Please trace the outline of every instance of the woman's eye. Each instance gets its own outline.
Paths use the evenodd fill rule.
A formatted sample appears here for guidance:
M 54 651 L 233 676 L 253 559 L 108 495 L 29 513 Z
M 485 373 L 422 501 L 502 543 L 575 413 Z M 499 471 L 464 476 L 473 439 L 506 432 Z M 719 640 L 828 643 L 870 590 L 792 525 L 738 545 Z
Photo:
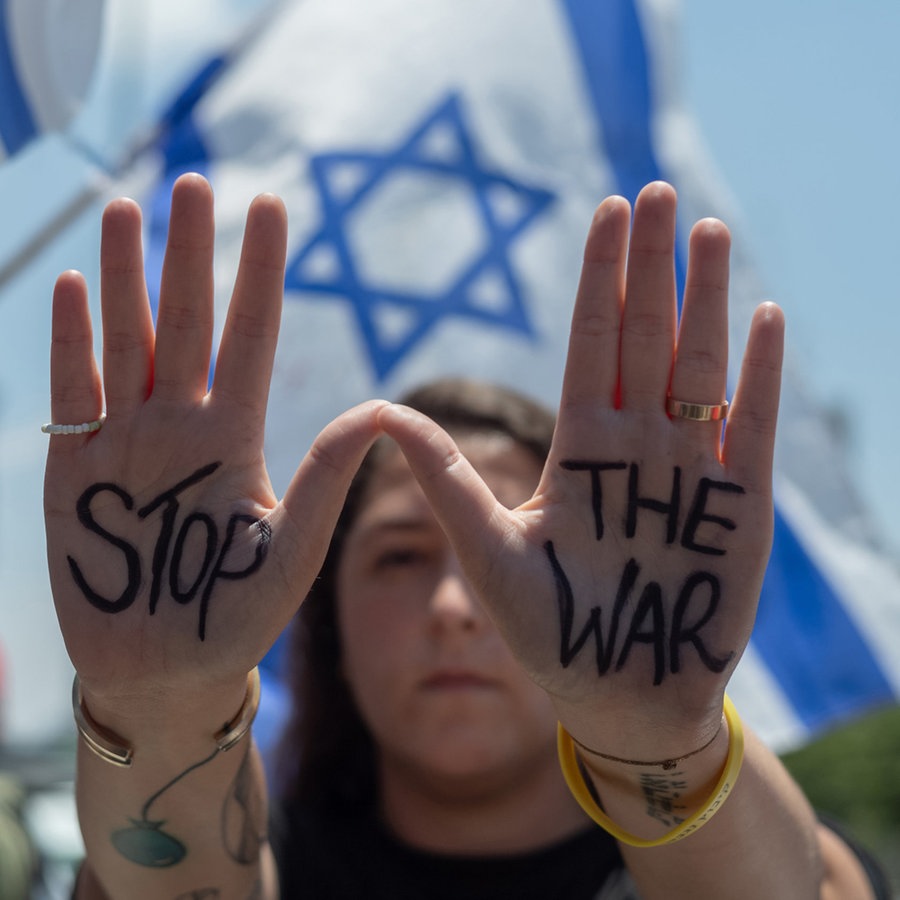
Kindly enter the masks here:
M 376 557 L 375 564 L 375 569 L 381 571 L 414 566 L 422 564 L 427 560 L 427 554 L 422 550 L 411 548 L 395 548 L 383 552 Z

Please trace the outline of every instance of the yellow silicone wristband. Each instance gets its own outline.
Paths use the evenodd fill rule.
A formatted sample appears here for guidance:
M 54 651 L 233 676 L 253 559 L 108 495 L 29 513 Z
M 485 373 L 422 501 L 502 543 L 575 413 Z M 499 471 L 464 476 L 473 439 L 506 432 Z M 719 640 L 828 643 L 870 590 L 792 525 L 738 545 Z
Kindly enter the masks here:
M 729 732 L 729 750 L 722 773 L 707 802 L 673 829 L 658 838 L 644 839 L 630 833 L 616 825 L 596 803 L 587 786 L 579 765 L 574 741 L 562 725 L 558 725 L 558 753 L 562 772 L 570 791 L 589 817 L 619 841 L 634 847 L 650 848 L 674 843 L 692 834 L 705 825 L 722 806 L 732 790 L 742 766 L 744 751 L 744 736 L 740 717 L 727 695 L 724 699 L 724 713 Z

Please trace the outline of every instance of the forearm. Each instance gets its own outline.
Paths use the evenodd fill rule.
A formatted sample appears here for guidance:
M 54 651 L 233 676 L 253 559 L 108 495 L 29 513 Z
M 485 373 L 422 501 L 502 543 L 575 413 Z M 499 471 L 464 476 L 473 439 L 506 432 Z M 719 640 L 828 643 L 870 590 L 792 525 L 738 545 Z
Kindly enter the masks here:
M 211 697 L 208 704 L 171 713 L 164 722 L 153 716 L 118 717 L 107 711 L 103 725 L 119 733 L 135 750 L 131 767 L 115 767 L 92 752 L 83 740 L 79 742 L 77 784 L 78 811 L 87 854 L 85 869 L 79 882 L 76 900 L 149 900 L 211 897 L 244 900 L 276 897 L 274 869 L 266 836 L 266 789 L 263 769 L 249 733 L 228 750 L 218 749 L 213 737 L 227 716 L 216 715 L 216 708 L 237 708 Z
M 644 900 L 713 897 L 806 900 L 861 900 L 871 896 L 861 869 L 840 839 L 832 839 L 819 825 L 805 797 L 778 760 L 753 734 L 747 734 L 744 760 L 737 782 L 721 807 L 705 826 L 676 843 L 650 848 L 620 847 Z M 613 773 L 611 766 L 597 766 L 593 759 L 589 763 L 606 812 L 621 826 L 641 837 L 659 837 L 681 820 L 701 806 L 713 790 L 727 753 L 728 734 L 724 729 L 705 754 L 681 762 L 672 774 L 656 772 L 652 777 L 671 787 L 648 792 L 639 772 Z M 666 793 L 676 809 L 668 815 Z

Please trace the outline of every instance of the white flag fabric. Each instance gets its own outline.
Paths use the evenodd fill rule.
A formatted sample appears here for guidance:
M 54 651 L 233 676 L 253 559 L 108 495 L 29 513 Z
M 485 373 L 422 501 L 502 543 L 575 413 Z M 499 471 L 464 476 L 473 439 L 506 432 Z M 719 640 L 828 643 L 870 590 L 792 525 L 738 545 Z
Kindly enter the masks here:
M 88 90 L 101 43 L 104 0 L 80 0 L 76 3 L 61 3 L 50 0 L 0 0 L 0 156 L 11 156 L 45 132 L 64 130 L 74 117 Z
M 286 198 L 292 225 L 282 338 L 272 392 L 267 451 L 276 484 L 283 487 L 315 431 L 339 410 L 371 395 L 392 396 L 438 374 L 460 374 L 502 381 L 556 403 L 583 239 L 595 203 L 610 192 L 634 196 L 647 181 L 664 177 L 678 187 L 685 224 L 702 214 L 729 217 L 730 210 L 676 95 L 672 9 L 667 3 L 632 0 L 436 0 L 424 5 L 402 0 L 307 0 L 289 5 L 241 62 L 173 126 L 165 151 L 167 172 L 156 193 L 162 217 L 171 180 L 181 171 L 197 168 L 211 176 L 218 197 L 220 303 L 226 303 L 244 211 L 253 193 L 272 189 Z M 776 537 L 754 637 L 731 687 L 734 699 L 767 739 L 783 747 L 867 707 L 895 700 L 900 682 L 900 660 L 894 651 L 900 628 L 896 575 L 865 543 L 859 512 L 825 422 L 789 375 L 779 444 Z M 752 306 L 761 298 L 750 266 L 735 260 L 734 344 L 741 346 Z
M 217 315 L 223 321 L 248 202 L 260 190 L 276 191 L 286 200 L 291 224 L 285 312 L 271 395 L 266 451 L 276 489 L 282 490 L 316 432 L 339 411 L 370 396 L 395 397 L 407 388 L 440 375 L 457 374 L 507 383 L 554 405 L 558 400 L 571 310 L 587 228 L 597 201 L 614 192 L 633 200 L 642 185 L 661 177 L 678 188 L 683 231 L 699 216 L 736 217 L 678 96 L 676 10 L 664 0 L 297 0 L 285 3 L 238 57 L 211 59 L 167 114 L 154 184 L 136 175 L 148 220 L 147 262 L 151 284 L 158 279 L 171 183 L 182 171 L 201 171 L 212 180 L 217 200 Z M 786 378 L 778 453 L 776 538 L 754 637 L 729 690 L 742 713 L 776 748 L 795 744 L 816 731 L 872 706 L 895 701 L 900 687 L 900 606 L 896 574 L 867 544 L 863 518 L 827 425 L 790 369 Z M 753 268 L 741 255 L 739 239 L 735 251 L 732 313 L 734 349 L 741 349 L 752 309 L 762 297 Z

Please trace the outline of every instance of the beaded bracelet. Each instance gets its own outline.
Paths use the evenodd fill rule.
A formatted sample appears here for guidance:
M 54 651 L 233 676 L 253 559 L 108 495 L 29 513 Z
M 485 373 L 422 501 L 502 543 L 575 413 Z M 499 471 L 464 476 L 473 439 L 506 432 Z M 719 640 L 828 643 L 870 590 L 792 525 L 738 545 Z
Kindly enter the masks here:
M 744 752 L 744 736 L 740 718 L 730 699 L 725 695 L 723 711 L 729 732 L 729 749 L 723 770 L 709 798 L 699 810 L 688 817 L 673 829 L 658 838 L 646 839 L 635 836 L 616 825 L 599 806 L 589 790 L 579 765 L 574 741 L 562 725 L 558 725 L 558 754 L 563 775 L 572 794 L 591 819 L 618 840 L 631 846 L 645 848 L 661 846 L 674 843 L 695 832 L 709 821 L 722 806 L 733 788 L 742 765 Z
M 84 702 L 77 673 L 73 683 L 72 701 L 74 717 L 78 731 L 87 746 L 96 756 L 113 765 L 125 768 L 132 766 L 134 749 L 120 736 L 98 724 L 89 713 Z M 244 700 L 236 715 L 213 736 L 218 752 L 230 749 L 249 731 L 259 706 L 261 688 L 258 666 L 247 675 L 247 689 Z

